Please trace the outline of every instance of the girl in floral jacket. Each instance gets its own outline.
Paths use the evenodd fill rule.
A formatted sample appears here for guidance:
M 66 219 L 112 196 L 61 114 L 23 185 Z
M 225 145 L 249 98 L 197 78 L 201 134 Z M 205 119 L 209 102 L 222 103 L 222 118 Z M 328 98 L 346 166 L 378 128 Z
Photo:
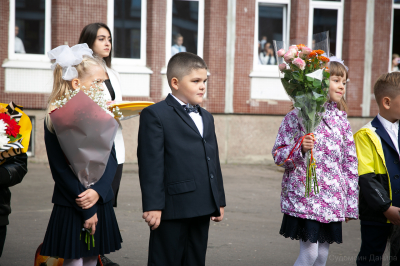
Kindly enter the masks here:
M 280 127 L 272 153 L 276 164 L 285 168 L 282 182 L 281 203 L 281 210 L 284 214 L 280 234 L 287 238 L 300 240 L 300 254 L 294 265 L 313 266 L 325 265 L 328 257 L 329 247 L 333 242 L 342 243 L 342 222 L 358 218 L 358 183 L 357 160 L 355 146 L 350 125 L 345 111 L 347 107 L 343 98 L 346 82 L 348 76 L 347 69 L 341 61 L 330 61 L 330 101 L 327 106 L 326 111 L 321 122 L 314 131 L 315 139 L 312 135 L 305 137 L 300 149 L 296 150 L 287 161 L 287 157 L 297 142 L 305 134 L 297 119 L 297 109 L 293 110 L 286 115 Z M 310 192 L 310 196 L 305 198 L 305 188 L 306 166 L 305 153 L 312 148 L 316 160 L 317 168 L 316 173 L 319 186 L 319 193 Z

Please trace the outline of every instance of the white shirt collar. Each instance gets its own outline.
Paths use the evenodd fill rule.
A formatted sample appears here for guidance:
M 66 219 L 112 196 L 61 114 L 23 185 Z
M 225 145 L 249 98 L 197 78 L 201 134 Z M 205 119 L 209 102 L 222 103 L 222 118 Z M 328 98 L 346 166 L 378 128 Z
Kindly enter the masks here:
M 384 127 L 387 131 L 390 130 L 395 131 L 393 132 L 398 132 L 399 128 L 399 120 L 393 123 L 384 118 L 379 114 L 377 116 L 380 121 Z
M 169 94 L 174 97 L 178 102 L 179 104 L 183 105 L 187 105 L 187 104 L 183 102 L 171 93 Z

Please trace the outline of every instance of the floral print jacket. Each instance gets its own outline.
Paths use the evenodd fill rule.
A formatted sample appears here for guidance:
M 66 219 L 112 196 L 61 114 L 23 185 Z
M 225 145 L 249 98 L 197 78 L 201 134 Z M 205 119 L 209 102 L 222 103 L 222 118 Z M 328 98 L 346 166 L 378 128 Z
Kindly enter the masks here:
M 280 127 L 272 153 L 275 163 L 285 168 L 282 182 L 281 203 L 281 209 L 283 213 L 296 217 L 318 221 L 324 223 L 343 221 L 347 218 L 358 218 L 358 164 L 354 140 L 351 129 L 346 113 L 338 110 L 336 103 L 328 103 L 327 109 L 321 122 L 314 131 L 316 139 L 313 152 L 317 167 L 316 173 L 319 186 L 319 193 L 315 193 L 313 188 L 309 197 L 305 197 L 305 191 L 306 161 L 300 148 L 293 153 L 290 159 L 286 160 L 296 143 L 304 134 L 297 118 L 297 109 L 293 110 L 286 115 Z

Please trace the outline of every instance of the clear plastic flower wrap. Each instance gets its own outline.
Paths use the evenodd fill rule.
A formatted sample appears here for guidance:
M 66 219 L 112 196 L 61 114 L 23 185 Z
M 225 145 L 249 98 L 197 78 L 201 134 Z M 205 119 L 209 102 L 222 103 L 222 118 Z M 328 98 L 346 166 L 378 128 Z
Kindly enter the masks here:
M 325 32 L 313 35 L 312 49 L 302 44 L 289 46 L 281 41 L 274 41 L 274 46 L 277 57 L 278 65 L 282 84 L 286 92 L 293 103 L 294 108 L 298 110 L 298 119 L 303 129 L 303 136 L 299 138 L 292 151 L 286 160 L 289 160 L 294 150 L 301 149 L 302 142 L 307 135 L 314 135 L 314 130 L 322 120 L 326 105 L 329 99 L 329 70 L 327 65 L 330 59 L 324 56 L 324 54 L 329 54 L 329 36 L 328 32 Z M 305 196 L 309 196 L 313 188 L 315 193 L 319 193 L 318 181 L 316 174 L 316 162 L 312 150 L 306 153 L 306 158 L 307 168 L 305 184 Z
M 98 86 L 95 84 L 94 88 L 85 91 L 79 90 L 72 92 L 70 97 L 57 100 L 52 106 L 59 107 L 51 112 L 50 116 L 53 126 L 61 147 L 72 169 L 83 186 L 89 188 L 99 180 L 103 175 L 109 159 L 118 126 L 113 114 L 107 109 L 105 100 L 102 97 L 103 92 L 97 92 Z

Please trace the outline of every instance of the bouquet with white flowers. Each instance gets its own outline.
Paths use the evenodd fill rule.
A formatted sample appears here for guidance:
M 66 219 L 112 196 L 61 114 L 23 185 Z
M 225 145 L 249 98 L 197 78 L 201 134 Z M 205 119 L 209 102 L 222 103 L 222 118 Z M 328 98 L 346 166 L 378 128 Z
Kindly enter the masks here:
M 79 89 L 69 92 L 69 96 L 60 98 L 51 104 L 55 109 L 49 114 L 55 131 L 61 147 L 74 172 L 82 184 L 88 189 L 99 180 L 105 171 L 118 127 L 118 123 L 114 118 L 114 114 L 109 110 L 101 88 L 98 81 L 94 81 L 89 89 L 83 87 Z

